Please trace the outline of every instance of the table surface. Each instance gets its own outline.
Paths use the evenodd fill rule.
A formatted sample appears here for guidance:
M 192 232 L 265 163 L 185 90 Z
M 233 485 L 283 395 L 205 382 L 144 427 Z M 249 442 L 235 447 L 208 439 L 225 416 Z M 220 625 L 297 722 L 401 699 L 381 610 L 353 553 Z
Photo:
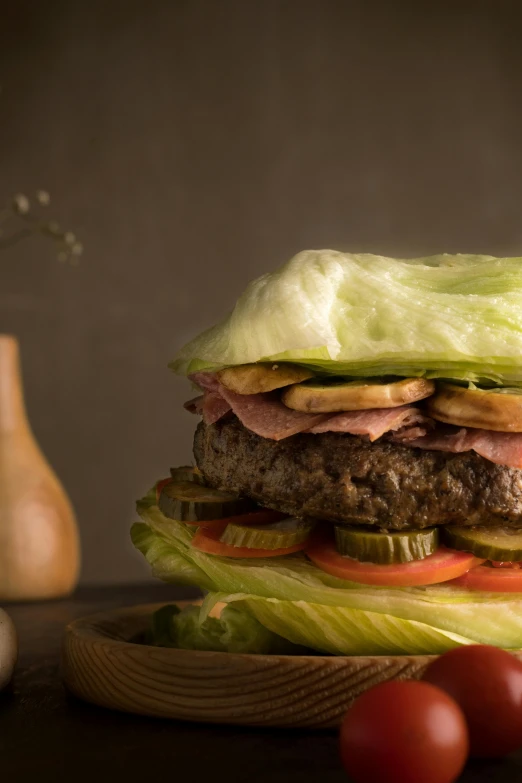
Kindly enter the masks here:
M 60 680 L 59 658 L 63 627 L 73 619 L 96 612 L 142 603 L 169 601 L 195 596 L 192 590 L 163 585 L 79 589 L 73 597 L 60 601 L 5 606 L 18 628 L 20 648 L 18 667 L 11 687 L 0 695 L 0 770 L 2 779 L 11 783 L 68 779 L 76 781 L 158 781 L 169 778 L 188 783 L 215 781 L 259 783 L 305 783 L 319 780 L 323 783 L 348 783 L 339 761 L 336 732 L 323 731 L 259 729 L 193 724 L 134 716 L 110 711 L 81 702 L 66 692 Z M 515 783 L 522 780 L 522 756 L 522 751 L 501 762 L 470 762 L 458 783 Z

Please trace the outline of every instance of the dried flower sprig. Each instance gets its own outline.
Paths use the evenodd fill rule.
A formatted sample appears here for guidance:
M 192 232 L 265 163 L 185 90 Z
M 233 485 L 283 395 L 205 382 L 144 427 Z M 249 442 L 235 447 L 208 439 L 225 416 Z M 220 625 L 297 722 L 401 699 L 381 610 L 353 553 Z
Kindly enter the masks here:
M 50 205 L 50 197 L 48 191 L 40 190 L 35 195 L 37 207 L 36 211 L 27 195 L 21 193 L 14 195 L 0 210 L 0 250 L 5 249 L 34 234 L 40 234 L 53 240 L 57 247 L 59 261 L 77 264 L 83 252 L 83 246 L 73 232 L 63 230 L 57 222 L 42 220 L 38 207 L 45 208 Z

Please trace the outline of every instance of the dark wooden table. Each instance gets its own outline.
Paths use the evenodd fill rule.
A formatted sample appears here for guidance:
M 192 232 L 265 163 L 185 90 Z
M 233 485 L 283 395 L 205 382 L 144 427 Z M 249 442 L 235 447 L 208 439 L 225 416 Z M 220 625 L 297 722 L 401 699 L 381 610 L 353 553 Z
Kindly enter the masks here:
M 63 780 L 126 783 L 133 781 L 149 782 L 170 780 L 182 783 L 266 783 L 348 783 L 340 765 L 335 732 L 246 729 L 221 726 L 186 724 L 111 712 L 79 701 L 67 694 L 60 681 L 59 652 L 63 627 L 73 619 L 91 613 L 139 603 L 168 601 L 194 596 L 190 590 L 159 585 L 127 587 L 80 589 L 73 598 L 62 601 L 6 607 L 16 624 L 20 639 L 19 663 L 11 689 L 0 695 L 0 780 L 9 783 L 52 780 L 59 783 Z M 461 783 L 515 783 L 522 780 L 522 752 L 501 762 L 471 762 L 461 778 Z

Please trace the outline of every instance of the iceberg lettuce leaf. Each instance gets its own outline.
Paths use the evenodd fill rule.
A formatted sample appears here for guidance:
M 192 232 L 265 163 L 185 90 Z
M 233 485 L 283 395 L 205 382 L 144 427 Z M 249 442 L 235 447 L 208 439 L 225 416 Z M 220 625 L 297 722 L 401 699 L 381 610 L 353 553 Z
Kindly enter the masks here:
M 300 601 L 283 601 L 252 596 L 226 596 L 221 600 L 238 601 L 238 605 L 251 612 L 256 619 L 273 632 L 281 634 L 297 645 L 304 645 L 321 652 L 339 655 L 439 654 L 455 647 L 472 643 L 471 639 L 433 627 L 421 622 L 401 619 L 392 615 L 334 606 L 327 606 Z
M 366 586 L 338 579 L 323 572 L 300 553 L 284 557 L 260 559 L 235 559 L 210 555 L 191 547 L 193 530 L 183 523 L 165 518 L 156 505 L 140 511 L 144 522 L 135 524 L 132 531 L 133 541 L 152 566 L 153 574 L 166 581 L 195 585 L 212 593 L 248 596 L 249 602 L 255 598 L 274 599 L 285 604 L 304 603 L 324 608 L 326 614 L 330 608 L 362 611 L 424 625 L 437 630 L 439 642 L 458 637 L 478 643 L 491 644 L 509 648 L 522 648 L 522 595 L 477 592 L 465 590 L 444 584 L 426 587 L 400 588 Z M 270 613 L 276 612 L 270 604 Z M 251 603 L 248 608 L 255 614 Z
M 320 372 L 357 377 L 395 374 L 400 375 L 450 378 L 482 383 L 522 385 L 522 259 L 466 255 L 444 255 L 421 259 L 399 260 L 368 254 L 345 254 L 330 250 L 301 252 L 275 273 L 266 274 L 249 284 L 227 319 L 197 337 L 180 350 L 170 366 L 177 372 L 186 374 L 198 370 L 259 361 L 286 360 L 306 365 Z
M 175 605 L 166 605 L 155 612 L 152 618 L 151 627 L 147 640 L 150 644 L 181 649 L 221 652 L 262 654 L 289 654 L 303 651 L 262 624 L 248 608 L 239 604 L 235 605 L 231 603 L 222 608 L 218 617 L 203 614 L 198 606 L 192 605 L 181 609 Z

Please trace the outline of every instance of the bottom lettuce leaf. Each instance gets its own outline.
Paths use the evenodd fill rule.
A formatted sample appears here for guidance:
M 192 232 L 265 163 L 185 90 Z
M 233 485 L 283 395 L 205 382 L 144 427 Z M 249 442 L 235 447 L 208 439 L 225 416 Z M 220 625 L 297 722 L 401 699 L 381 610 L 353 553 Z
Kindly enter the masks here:
M 189 650 L 258 654 L 296 654 L 306 652 L 303 648 L 298 647 L 271 630 L 255 617 L 246 606 L 239 604 L 237 606 L 227 605 L 222 608 L 218 617 L 210 616 L 207 612 L 203 613 L 199 607 L 194 605 L 186 607 L 182 610 L 175 605 L 166 605 L 154 613 L 147 642 L 152 645 Z
M 312 604 L 302 601 L 293 602 L 242 595 L 228 596 L 220 594 L 219 599 L 228 603 L 237 602 L 238 606 L 250 612 L 256 620 L 275 634 L 279 634 L 295 644 L 305 646 L 321 652 L 339 655 L 439 654 L 455 647 L 473 643 L 473 640 L 435 628 L 420 622 L 404 620 L 391 615 L 346 608 Z
M 195 528 L 164 517 L 151 496 L 139 503 L 139 512 L 143 522 L 134 525 L 131 531 L 132 541 L 150 563 L 153 575 L 165 581 L 196 586 L 212 594 L 208 599 L 209 604 L 220 596 L 229 603 L 241 601 L 241 606 L 271 631 L 295 643 L 333 654 L 437 653 L 458 645 L 471 643 L 490 644 L 509 649 L 522 648 L 522 594 L 506 594 L 471 591 L 443 584 L 426 587 L 408 588 L 373 587 L 338 579 L 323 572 L 301 554 L 255 560 L 212 556 L 191 547 Z

